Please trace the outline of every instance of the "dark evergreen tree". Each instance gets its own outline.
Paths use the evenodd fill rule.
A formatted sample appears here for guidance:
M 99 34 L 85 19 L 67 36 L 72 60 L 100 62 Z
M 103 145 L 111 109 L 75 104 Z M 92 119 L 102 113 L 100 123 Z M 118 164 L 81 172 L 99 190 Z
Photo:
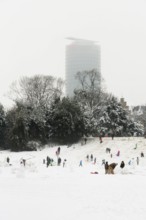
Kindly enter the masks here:
M 68 143 L 77 140 L 83 135 L 84 131 L 84 126 L 83 115 L 81 111 L 79 106 L 76 101 L 68 98 L 64 98 L 61 100 L 58 99 L 53 102 L 52 105 L 51 109 L 48 115 L 48 119 L 46 125 L 47 130 L 48 128 L 48 133 L 50 134 L 50 138 L 58 140 L 58 141 L 64 143 Z
M 17 105 L 17 107 L 15 107 L 7 112 L 6 119 L 7 129 L 6 127 L 7 137 L 7 148 L 9 148 L 14 151 L 19 151 L 26 150 L 26 145 L 28 140 L 27 127 L 27 126 L 24 115 L 22 114 L 23 110 L 23 106 L 21 105 Z
M 5 136 L 6 124 L 5 113 L 3 105 L 0 104 L 0 148 L 5 148 Z

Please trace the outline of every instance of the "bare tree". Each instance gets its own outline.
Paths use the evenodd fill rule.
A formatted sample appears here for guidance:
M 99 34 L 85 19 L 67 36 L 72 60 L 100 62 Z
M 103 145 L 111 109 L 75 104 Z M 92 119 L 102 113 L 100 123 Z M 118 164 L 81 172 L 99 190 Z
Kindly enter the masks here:
M 76 75 L 76 79 L 78 79 L 81 85 L 81 89 L 87 91 L 93 92 L 98 91 L 101 89 L 101 84 L 102 80 L 101 75 L 96 69 L 92 69 L 94 70 L 86 71 L 78 72 Z
M 26 103 L 31 106 L 35 108 L 41 107 L 45 107 L 49 106 L 51 101 L 52 101 L 55 96 L 59 96 L 59 98 L 62 94 L 62 90 L 63 86 L 64 83 L 62 79 L 57 79 L 52 76 L 36 75 L 32 77 L 24 77 L 19 80 L 19 82 L 16 82 L 12 84 L 10 92 L 11 92 L 9 96 L 13 101 L 17 103 L 18 102 Z
M 92 112 L 97 111 L 98 106 L 102 104 L 100 103 L 103 102 L 103 99 L 106 99 L 107 94 L 103 91 L 102 84 L 103 79 L 101 78 L 101 74 L 95 69 L 94 69 L 90 71 L 86 71 L 78 72 L 76 75 L 76 79 L 79 80 L 80 85 L 80 89 L 73 91 L 75 92 L 75 96 L 79 99 L 83 106 L 83 107 L 88 106 L 88 107 L 91 111 Z

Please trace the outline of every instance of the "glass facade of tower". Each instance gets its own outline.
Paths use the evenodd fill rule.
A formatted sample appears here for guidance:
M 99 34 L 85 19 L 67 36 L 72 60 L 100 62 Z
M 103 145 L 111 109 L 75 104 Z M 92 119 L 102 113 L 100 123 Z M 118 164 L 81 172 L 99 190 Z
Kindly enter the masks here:
M 70 44 L 66 46 L 66 95 L 70 97 L 74 94 L 73 93 L 74 89 L 78 89 L 79 87 L 79 83 L 77 79 L 75 77 L 76 73 L 80 71 L 89 71 L 93 69 L 96 69 L 99 73 L 100 71 L 101 65 L 100 46 L 93 41 L 83 40 L 78 39 L 74 39 Z

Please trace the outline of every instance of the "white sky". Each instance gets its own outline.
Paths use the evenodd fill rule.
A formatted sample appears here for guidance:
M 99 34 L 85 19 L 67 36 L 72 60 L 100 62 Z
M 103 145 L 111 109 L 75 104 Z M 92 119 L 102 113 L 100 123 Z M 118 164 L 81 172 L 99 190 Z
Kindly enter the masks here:
M 99 41 L 101 45 L 101 55 L 102 67 L 101 72 L 105 80 L 108 91 L 112 92 L 119 97 L 124 96 L 129 105 L 146 104 L 146 88 L 145 84 L 146 76 L 146 64 L 145 60 L 146 56 L 146 0 L 69 0 L 0 0 L 0 101 L 5 105 L 10 103 L 4 95 L 8 92 L 10 84 L 17 79 L 24 75 L 47 74 L 65 78 L 65 38 L 69 36 Z

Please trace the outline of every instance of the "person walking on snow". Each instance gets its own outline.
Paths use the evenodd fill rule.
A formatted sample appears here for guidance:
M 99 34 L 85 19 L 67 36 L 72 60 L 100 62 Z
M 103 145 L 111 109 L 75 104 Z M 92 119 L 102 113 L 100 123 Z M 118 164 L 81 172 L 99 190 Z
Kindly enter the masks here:
M 83 166 L 82 161 L 81 159 L 79 165 L 80 166 L 82 167 Z
M 137 165 L 139 165 L 139 157 L 136 158 Z
M 58 166 L 60 166 L 61 162 L 61 158 L 59 156 L 57 163 Z
M 123 169 L 125 166 L 125 164 L 123 160 L 120 165 L 120 169 L 121 167 Z
M 104 142 L 102 140 L 102 136 L 101 133 L 99 137 L 100 143 Z
M 93 155 L 92 153 L 90 157 L 91 161 L 93 161 Z
M 96 164 L 96 158 L 94 158 L 94 164 Z
M 105 174 L 109 173 L 108 172 L 108 168 L 109 166 L 107 161 L 105 164 Z
M 117 156 L 120 156 L 120 151 L 118 149 Z
M 89 161 L 89 155 L 86 156 L 87 161 Z
M 8 156 L 6 159 L 7 163 L 11 162 L 10 161 L 10 158 Z
M 63 167 L 65 167 L 66 161 L 68 160 L 64 159 L 63 163 Z

